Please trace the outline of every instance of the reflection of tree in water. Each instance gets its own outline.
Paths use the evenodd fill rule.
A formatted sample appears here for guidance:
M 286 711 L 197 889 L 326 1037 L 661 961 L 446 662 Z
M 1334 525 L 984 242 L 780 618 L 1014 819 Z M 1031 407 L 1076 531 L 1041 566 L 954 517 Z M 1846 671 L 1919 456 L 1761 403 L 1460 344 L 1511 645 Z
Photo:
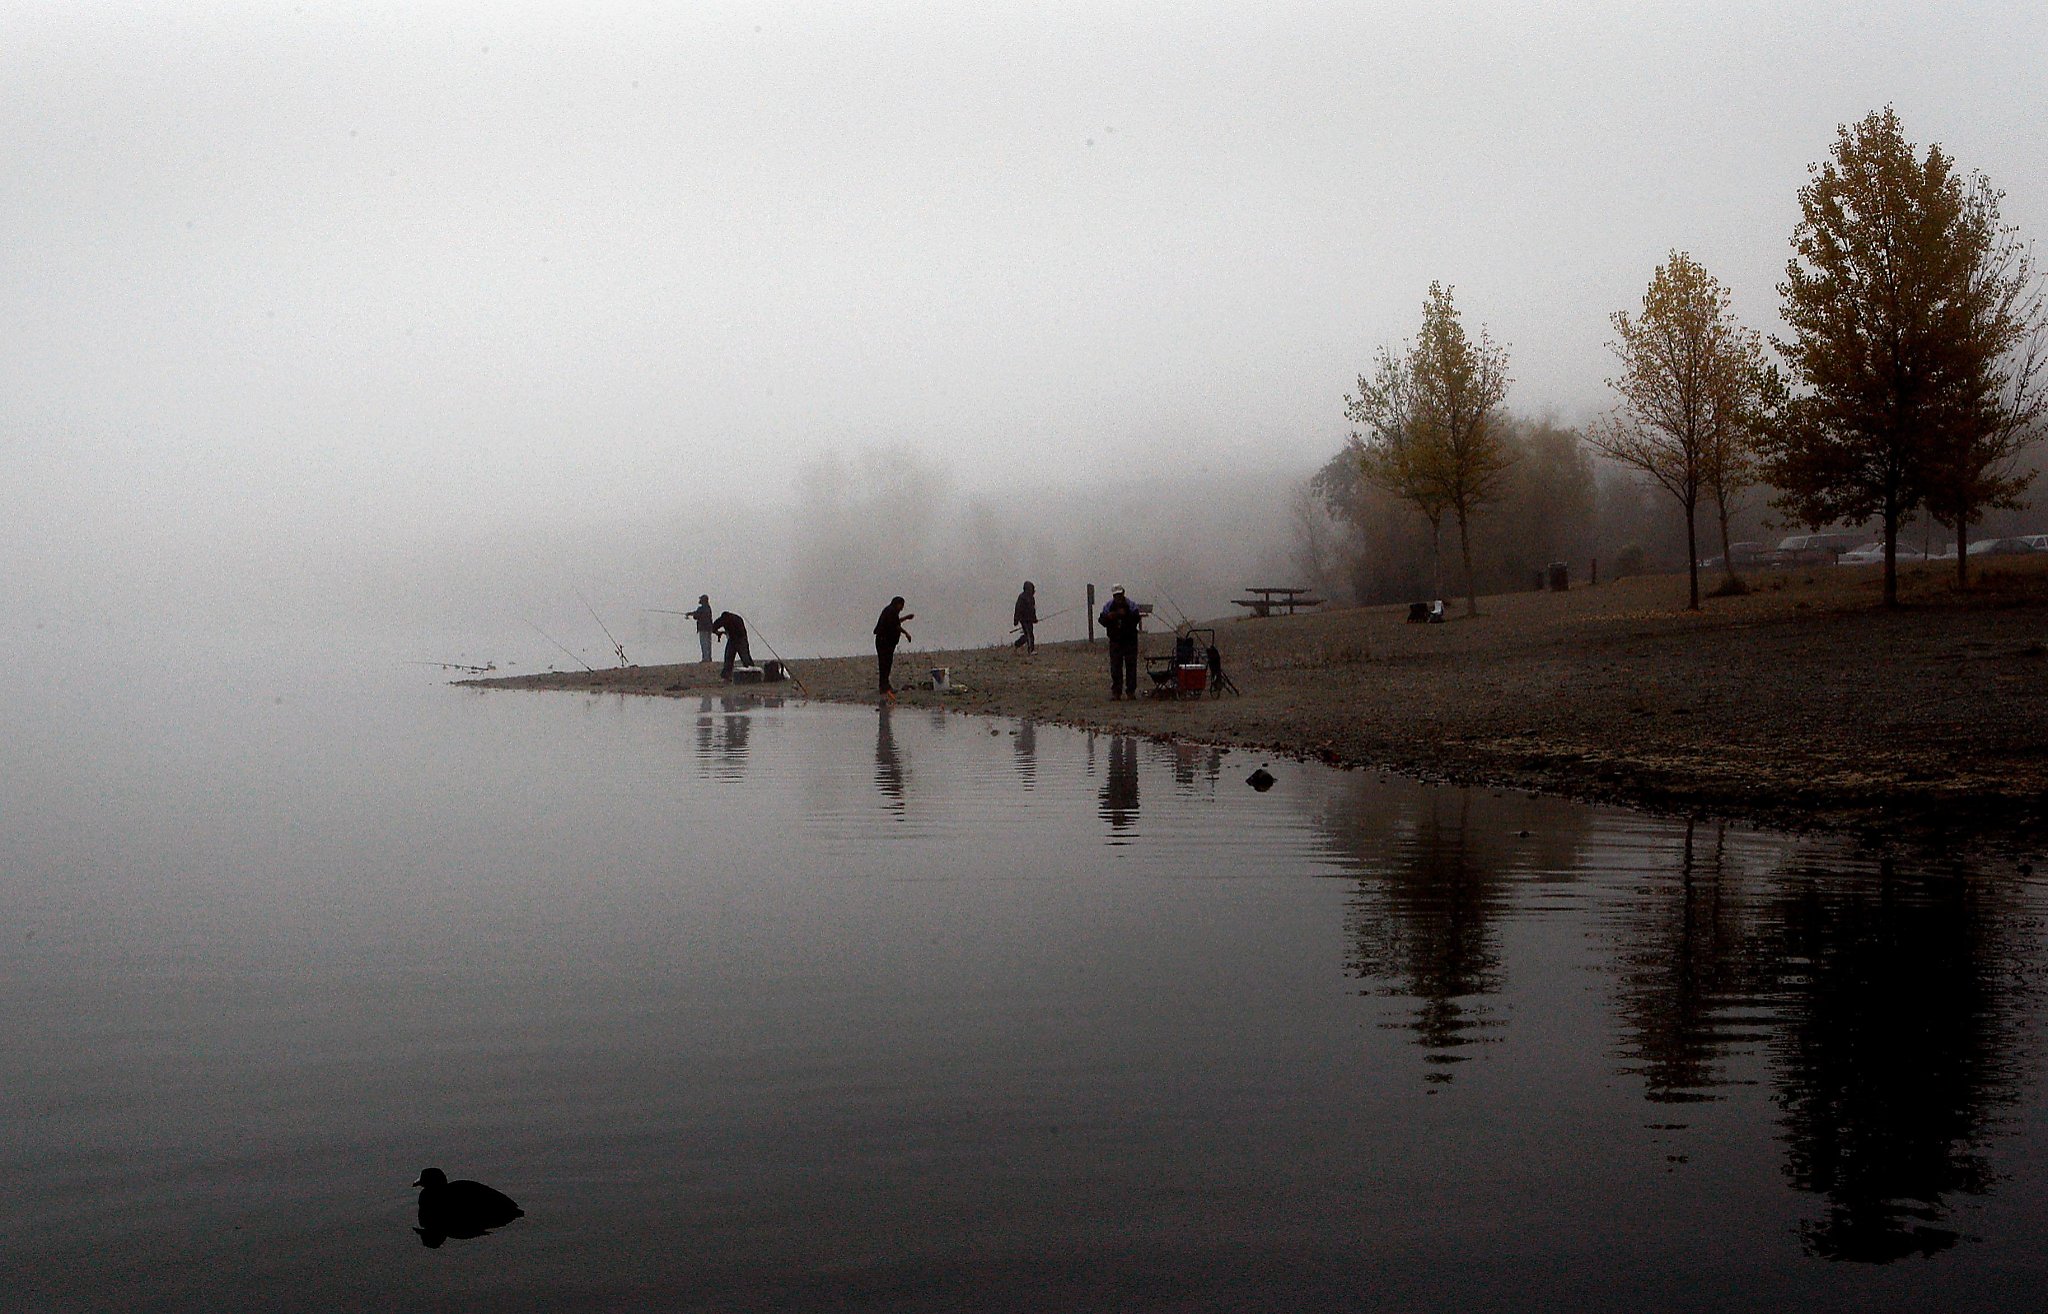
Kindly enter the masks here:
M 1988 883 L 1955 876 L 1898 877 L 1887 863 L 1876 883 L 1801 879 L 1784 886 L 1766 909 L 1765 951 L 1783 1022 L 1770 1052 L 1788 1152 L 1786 1170 L 1795 1187 L 1827 1198 L 1825 1217 L 1803 1223 L 1799 1232 L 1810 1255 L 1876 1263 L 1946 1249 L 1960 1238 L 1945 1222 L 1944 1199 L 1952 1193 L 1983 1194 L 1994 1178 L 1981 1149 L 2001 1109 L 2018 1099 L 2021 1076 L 2017 1047 L 2024 1000 L 2013 969 L 2024 945 L 2011 929 L 2019 912 Z
M 1139 790 L 1137 766 L 1138 749 L 1135 736 L 1117 735 L 1110 738 L 1107 769 L 1100 795 L 1100 814 L 1109 825 L 1113 840 L 1135 826 L 1139 803 Z
M 1348 917 L 1354 951 L 1346 967 L 1387 995 L 1417 1000 L 1414 1016 L 1406 1024 L 1434 1068 L 1426 1080 L 1448 1083 L 1452 1066 L 1470 1057 L 1460 1052 L 1501 1022 L 1476 1002 L 1502 989 L 1503 971 L 1497 923 L 1509 906 L 1515 873 L 1571 871 L 1587 815 L 1580 811 L 1460 790 L 1348 777 L 1317 818 L 1319 828 L 1341 855 L 1360 870 L 1359 890 Z
M 885 703 L 879 706 L 875 752 L 875 782 L 878 789 L 892 805 L 892 810 L 901 815 L 905 807 L 907 771 L 904 765 L 891 728 L 891 708 Z
M 1650 883 L 1630 902 L 1617 957 L 1625 1071 L 1643 1077 L 1647 1101 L 1671 1104 L 1714 1100 L 1713 1089 L 1723 1083 L 1720 1064 L 1732 1047 L 1755 1038 L 1754 1027 L 1737 1028 L 1730 1012 L 1754 989 L 1755 977 L 1736 879 L 1727 871 L 1725 826 L 1703 837 L 1691 820 L 1686 823 L 1676 882 Z

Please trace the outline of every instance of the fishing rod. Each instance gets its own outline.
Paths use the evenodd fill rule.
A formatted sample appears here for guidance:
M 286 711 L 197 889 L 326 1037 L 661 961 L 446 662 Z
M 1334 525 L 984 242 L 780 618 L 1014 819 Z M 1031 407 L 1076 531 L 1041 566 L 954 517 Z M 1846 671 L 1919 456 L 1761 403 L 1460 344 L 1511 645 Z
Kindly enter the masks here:
M 445 670 L 452 670 L 470 674 L 483 674 L 497 671 L 496 662 L 479 665 L 451 662 L 416 660 L 405 663 L 438 667 Z
M 1178 627 L 1192 627 L 1192 620 L 1184 610 L 1162 588 L 1154 590 L 1158 595 L 1180 618 Z
M 756 636 L 762 638 L 764 645 L 775 659 L 782 667 L 801 693 L 808 697 L 809 691 L 786 660 L 782 659 L 772 644 L 760 630 L 758 626 L 753 626 L 751 632 Z
M 609 629 L 581 591 L 572 585 L 572 589 L 611 642 L 622 669 L 630 665 L 623 647 Z
M 592 667 L 577 654 L 545 632 L 529 619 L 526 623 L 544 638 L 592 673 L 596 674 L 596 668 Z

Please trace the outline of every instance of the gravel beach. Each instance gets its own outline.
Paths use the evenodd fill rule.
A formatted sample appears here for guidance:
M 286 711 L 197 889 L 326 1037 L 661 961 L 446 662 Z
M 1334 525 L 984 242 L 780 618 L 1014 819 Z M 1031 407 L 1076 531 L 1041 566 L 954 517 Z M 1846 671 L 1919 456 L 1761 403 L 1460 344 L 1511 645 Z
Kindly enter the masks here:
M 1008 647 L 899 653 L 899 683 L 948 666 L 953 690 L 903 689 L 900 702 L 1235 746 L 1420 777 L 1622 802 L 1659 811 L 1736 817 L 1779 828 L 1845 830 L 1885 841 L 2030 854 L 2048 839 L 2048 558 L 1987 559 L 1967 593 L 1954 590 L 1952 566 L 1902 569 L 1900 609 L 1881 609 L 1876 567 L 1756 572 L 1748 595 L 1709 599 L 1702 613 L 1685 612 L 1683 577 L 1641 577 L 1563 592 L 1488 596 L 1469 620 L 1456 600 L 1445 625 L 1408 625 L 1404 606 L 1216 621 L 1218 645 L 1242 696 L 1111 702 L 1104 648 L 1077 643 L 1044 645 L 1030 658 Z M 727 690 L 714 667 L 674 665 L 464 681 L 481 687 L 563 689 L 677 696 Z M 873 703 L 872 654 L 796 663 L 809 697 Z M 1171 634 L 1152 633 L 1143 651 L 1168 652 Z

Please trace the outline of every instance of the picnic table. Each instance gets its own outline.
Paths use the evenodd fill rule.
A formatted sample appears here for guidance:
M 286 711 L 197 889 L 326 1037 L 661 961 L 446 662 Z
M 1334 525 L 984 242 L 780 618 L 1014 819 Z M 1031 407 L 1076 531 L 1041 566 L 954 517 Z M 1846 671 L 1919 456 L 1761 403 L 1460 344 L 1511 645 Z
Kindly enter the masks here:
M 1233 604 L 1249 608 L 1254 616 L 1265 617 L 1281 611 L 1291 615 L 1298 610 L 1323 605 L 1324 599 L 1308 596 L 1311 591 L 1306 588 L 1243 586 L 1245 592 L 1254 596 L 1232 600 Z

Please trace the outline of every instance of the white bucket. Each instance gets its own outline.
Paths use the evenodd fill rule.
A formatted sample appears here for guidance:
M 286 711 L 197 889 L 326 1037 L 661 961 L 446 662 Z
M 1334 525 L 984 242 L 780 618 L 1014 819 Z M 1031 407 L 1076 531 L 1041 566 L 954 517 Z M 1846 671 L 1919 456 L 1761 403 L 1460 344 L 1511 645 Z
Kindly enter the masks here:
M 937 692 L 947 692 L 950 688 L 950 671 L 948 667 L 932 667 L 930 671 L 933 690 Z

